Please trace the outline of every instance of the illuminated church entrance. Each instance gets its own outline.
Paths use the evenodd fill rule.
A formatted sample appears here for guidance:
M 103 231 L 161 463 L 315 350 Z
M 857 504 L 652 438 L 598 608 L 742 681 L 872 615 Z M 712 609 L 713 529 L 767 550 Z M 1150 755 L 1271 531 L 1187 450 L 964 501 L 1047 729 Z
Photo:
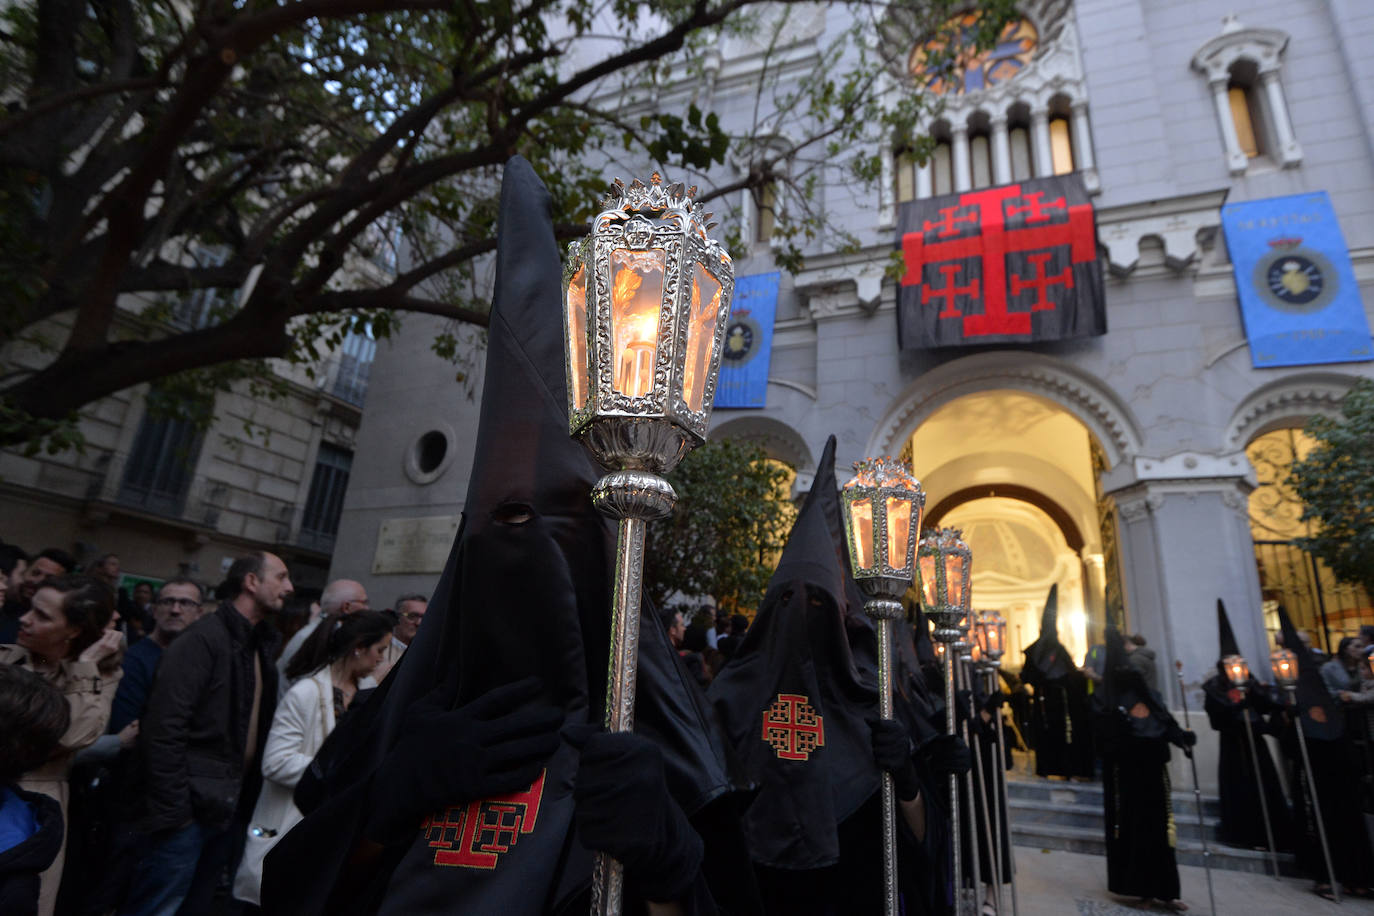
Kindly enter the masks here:
M 1058 636 L 1080 665 L 1089 645 L 1101 640 L 1107 605 L 1107 568 L 1100 520 L 1096 448 L 1089 430 L 1075 416 L 1051 401 L 1015 390 L 996 390 L 967 395 L 942 406 L 919 426 L 909 441 L 911 463 L 928 494 L 926 525 L 960 528 L 973 553 L 973 607 L 1001 612 L 1008 620 L 1007 666 L 1016 671 L 1023 662 L 1023 650 L 1039 636 L 1042 609 L 1051 585 L 1059 585 Z

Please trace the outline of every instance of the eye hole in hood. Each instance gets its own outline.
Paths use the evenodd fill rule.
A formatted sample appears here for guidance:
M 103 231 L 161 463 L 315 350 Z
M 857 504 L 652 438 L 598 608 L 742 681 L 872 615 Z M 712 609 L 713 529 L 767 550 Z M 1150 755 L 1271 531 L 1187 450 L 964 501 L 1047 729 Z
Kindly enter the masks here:
M 492 510 L 491 515 L 492 520 L 500 524 L 514 526 L 525 525 L 534 519 L 535 513 L 532 507 L 526 503 L 512 501 L 502 503 Z

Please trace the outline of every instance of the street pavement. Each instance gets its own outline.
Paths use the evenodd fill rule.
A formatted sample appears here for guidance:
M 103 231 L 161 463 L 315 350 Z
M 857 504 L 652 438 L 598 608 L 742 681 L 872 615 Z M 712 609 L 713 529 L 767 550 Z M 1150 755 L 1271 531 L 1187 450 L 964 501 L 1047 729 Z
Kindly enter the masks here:
M 1029 847 L 1015 847 L 1019 908 L 1018 916 L 1138 916 L 1146 912 L 1170 912 L 1157 906 L 1148 911 L 1133 905 L 1134 901 L 1113 897 L 1106 889 L 1106 859 L 1098 856 Z M 1217 916 L 1370 916 L 1374 913 L 1374 900 L 1343 897 L 1340 906 L 1312 894 L 1310 880 L 1291 878 L 1277 880 L 1270 876 L 1234 871 L 1212 871 Z M 1194 916 L 1210 916 L 1205 871 L 1200 867 L 1180 866 L 1182 898 Z M 1008 896 L 1004 903 L 1005 915 L 1011 916 L 1011 902 Z

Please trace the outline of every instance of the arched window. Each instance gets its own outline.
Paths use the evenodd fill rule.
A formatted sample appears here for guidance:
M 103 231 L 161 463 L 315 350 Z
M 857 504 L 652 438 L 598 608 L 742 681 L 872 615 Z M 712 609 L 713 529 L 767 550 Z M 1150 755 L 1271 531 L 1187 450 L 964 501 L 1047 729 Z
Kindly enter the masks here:
M 1288 41 L 1288 34 L 1274 29 L 1247 28 L 1230 15 L 1224 23 L 1221 34 L 1204 44 L 1193 57 L 1192 67 L 1208 79 L 1229 172 L 1235 175 L 1243 175 L 1253 162 L 1290 167 L 1301 164 L 1302 153 L 1289 116 L 1281 76 L 1281 58 Z
M 1236 132 L 1239 147 L 1249 160 L 1268 154 L 1270 145 L 1267 141 L 1266 124 L 1263 114 L 1262 101 L 1257 91 L 1258 77 L 1257 67 L 1253 61 L 1241 60 L 1232 65 L 1227 86 L 1227 92 L 1231 118 Z

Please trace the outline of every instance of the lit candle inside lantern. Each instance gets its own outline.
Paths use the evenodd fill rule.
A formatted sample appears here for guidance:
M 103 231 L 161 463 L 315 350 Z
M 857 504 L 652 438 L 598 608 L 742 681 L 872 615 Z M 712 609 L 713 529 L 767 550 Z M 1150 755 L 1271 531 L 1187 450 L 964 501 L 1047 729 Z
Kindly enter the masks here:
M 888 496 L 887 503 L 887 535 L 888 565 L 894 569 L 901 569 L 907 566 L 907 553 L 909 545 L 912 515 L 912 501 Z
M 855 550 L 860 568 L 868 568 L 873 566 L 873 534 L 872 503 L 870 499 L 860 499 L 853 502 L 851 506 L 852 525 L 855 542 Z
M 957 555 L 946 555 L 945 559 L 946 575 L 946 599 L 948 604 L 952 606 L 966 606 L 968 602 L 964 598 L 964 590 L 965 586 L 963 570 L 963 558 Z
M 1232 684 L 1238 687 L 1245 685 L 1249 679 L 1249 672 L 1248 665 L 1243 657 L 1236 655 L 1228 655 L 1222 659 L 1222 664 L 1225 669 Z
M 1276 682 L 1281 686 L 1291 685 L 1296 682 L 1298 675 L 1296 654 L 1289 649 L 1280 649 L 1271 654 L 1271 666 Z
M 616 354 L 614 388 L 627 397 L 641 397 L 651 392 L 657 351 L 658 331 L 666 257 L 662 248 L 639 251 L 617 249 L 612 254 L 611 262 L 615 272 L 612 284 L 612 301 L 613 349 Z

